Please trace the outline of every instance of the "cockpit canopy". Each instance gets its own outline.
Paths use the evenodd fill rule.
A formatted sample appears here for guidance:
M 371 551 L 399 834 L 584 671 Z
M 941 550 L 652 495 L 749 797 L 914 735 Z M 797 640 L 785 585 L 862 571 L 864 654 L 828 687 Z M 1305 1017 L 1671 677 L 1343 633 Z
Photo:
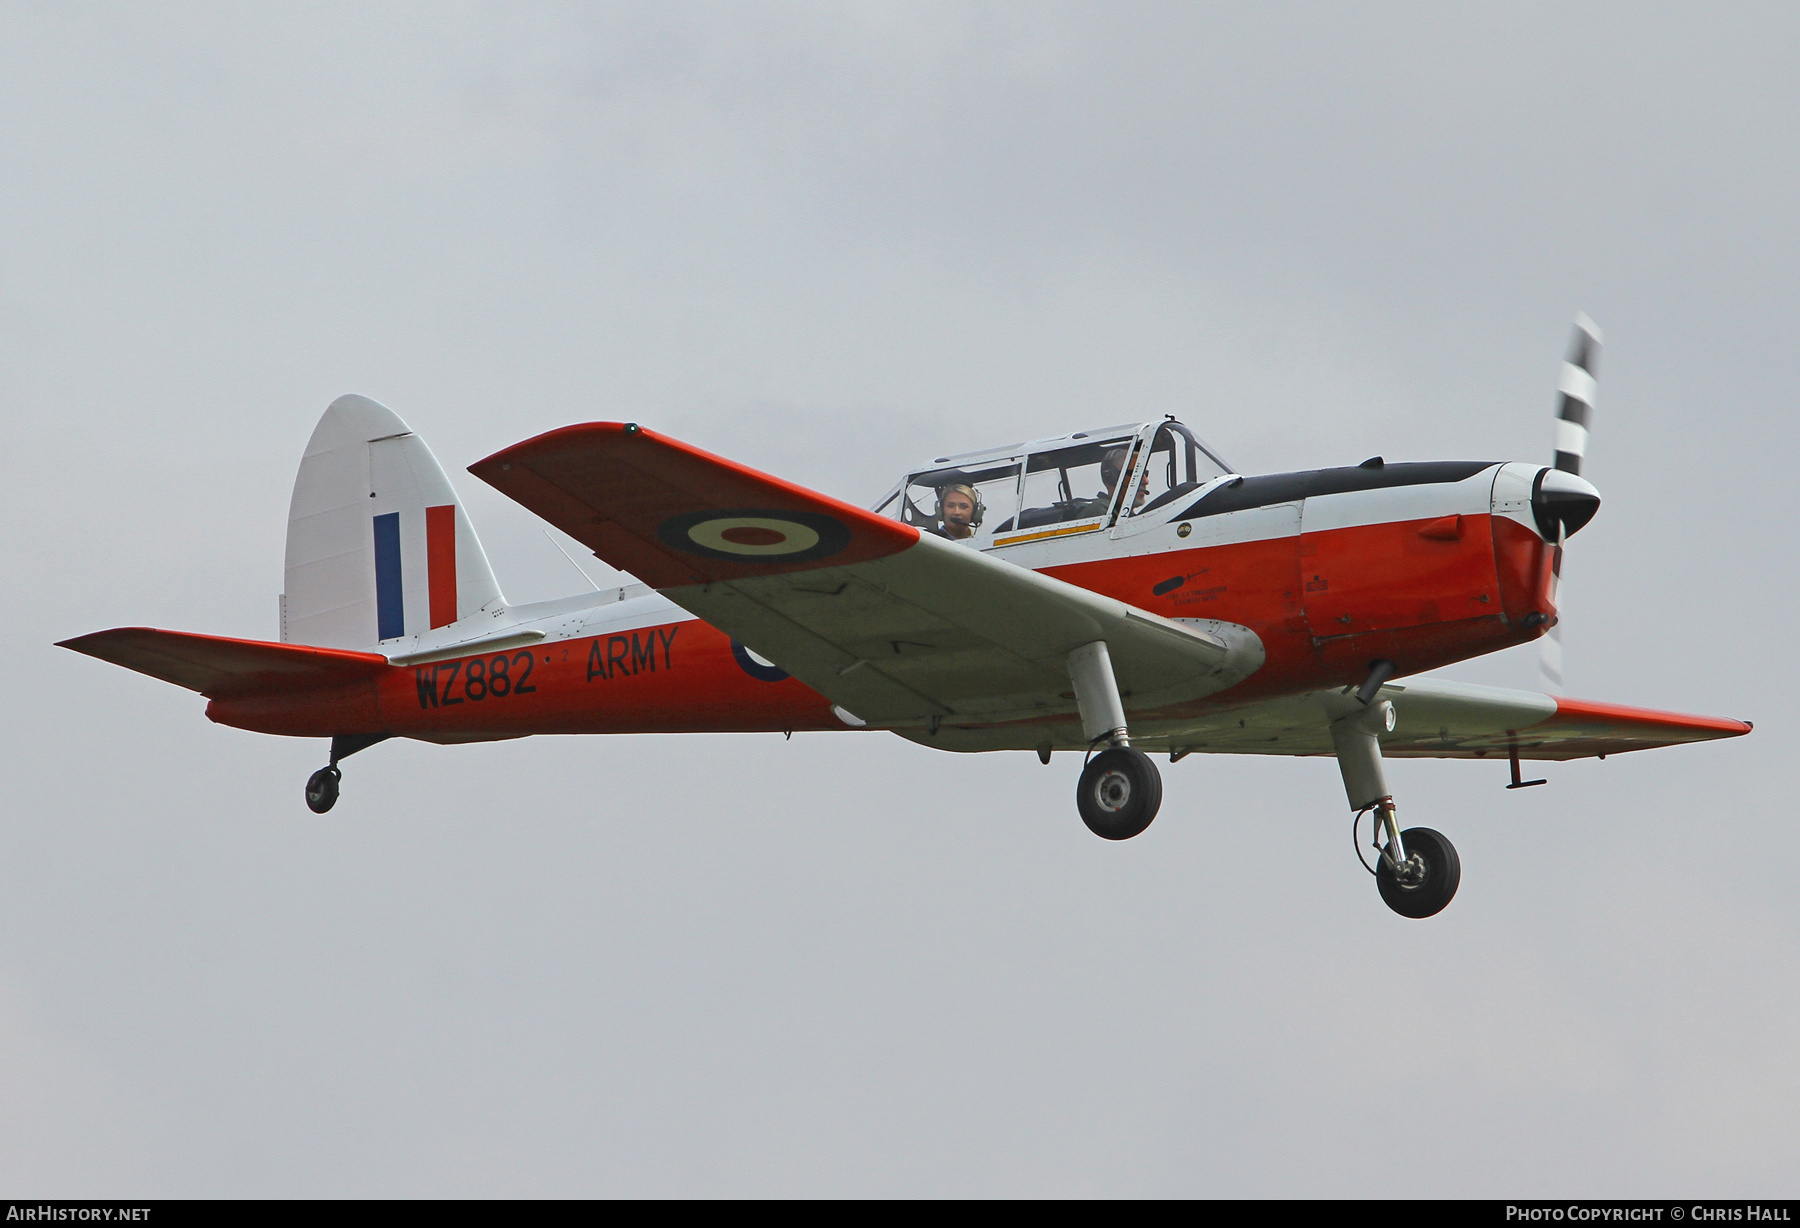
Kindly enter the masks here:
M 1232 470 L 1183 424 L 1170 418 L 1165 421 L 1078 432 L 1062 437 L 937 459 L 932 466 L 910 474 L 875 510 L 907 523 L 984 549 L 1096 531 L 1124 518 L 1150 515 Z

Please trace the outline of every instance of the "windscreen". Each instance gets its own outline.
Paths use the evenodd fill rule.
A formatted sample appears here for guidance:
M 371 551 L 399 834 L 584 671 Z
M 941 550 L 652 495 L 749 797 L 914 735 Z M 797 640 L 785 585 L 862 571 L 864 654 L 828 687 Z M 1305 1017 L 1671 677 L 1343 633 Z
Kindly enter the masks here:
M 1021 530 L 1104 517 L 1109 512 L 1122 475 L 1129 470 L 1132 457 L 1132 436 L 1126 435 L 1102 440 L 1091 440 L 1033 454 L 1028 461 L 1023 490 L 1023 508 L 1016 527 Z M 1005 525 L 999 531 L 1004 532 L 1015 526 Z
M 1205 483 L 1231 471 L 1181 423 L 1169 421 L 1159 427 L 1153 437 L 1131 514 L 1140 515 L 1155 511 L 1197 489 Z

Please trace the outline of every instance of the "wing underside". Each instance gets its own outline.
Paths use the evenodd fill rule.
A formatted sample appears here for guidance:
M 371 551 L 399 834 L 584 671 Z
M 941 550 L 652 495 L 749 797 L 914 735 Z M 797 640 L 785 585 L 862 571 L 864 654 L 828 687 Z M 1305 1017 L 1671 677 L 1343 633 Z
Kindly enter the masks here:
M 1515 751 L 1524 760 L 1569 760 L 1739 736 L 1752 730 L 1748 721 L 1688 715 L 1555 697 L 1540 693 L 1416 677 L 1382 688 L 1381 697 L 1394 703 L 1397 727 L 1381 738 L 1382 754 L 1390 758 L 1506 759 Z M 1179 720 L 1134 720 L 1133 745 L 1176 753 L 1207 753 L 1321 756 L 1334 754 L 1329 722 L 1361 709 L 1353 697 L 1339 689 L 1228 706 Z M 1026 726 L 946 726 L 938 743 L 959 750 L 1028 748 L 1046 741 L 1039 731 Z
M 1396 728 L 1381 739 L 1383 756 L 1394 758 L 1506 758 L 1516 750 L 1522 760 L 1563 760 L 1614 754 L 1742 735 L 1752 727 L 1746 722 L 1649 710 L 1422 677 L 1384 688 L 1383 697 L 1395 704 Z M 1355 699 L 1336 691 L 1259 703 L 1224 717 L 1236 717 L 1191 730 L 1186 748 L 1197 751 L 1323 755 L 1334 753 L 1328 727 L 1329 717 L 1349 711 Z

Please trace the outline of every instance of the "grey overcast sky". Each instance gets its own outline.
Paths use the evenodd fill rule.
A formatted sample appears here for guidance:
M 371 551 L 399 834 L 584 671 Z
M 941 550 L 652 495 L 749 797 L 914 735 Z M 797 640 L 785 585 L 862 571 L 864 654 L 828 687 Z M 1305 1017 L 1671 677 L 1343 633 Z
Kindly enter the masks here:
M 0 399 L 8 643 L 0 865 L 0 1190 L 9 1195 L 1794 1195 L 1800 1166 L 1800 840 L 1794 828 L 1794 491 L 1800 9 L 1785 4 L 85 4 L 0 1 Z M 1403 763 L 1391 772 L 1406 818 L 1450 833 L 1466 865 L 1459 899 L 1428 923 L 1391 916 L 1356 863 L 1334 764 L 1194 756 L 1167 771 L 1163 815 L 1141 839 L 1110 846 L 1073 814 L 1074 760 L 940 755 L 880 734 L 544 739 L 450 749 L 396 741 L 351 759 L 338 809 L 314 818 L 299 796 L 324 747 L 210 726 L 191 694 L 51 647 L 52 640 L 123 624 L 274 639 L 289 484 L 317 415 L 347 390 L 387 402 L 431 443 L 460 488 L 510 597 L 535 600 L 582 587 L 535 520 L 461 470 L 503 445 L 570 421 L 624 417 L 865 504 L 916 458 L 1168 412 L 1192 422 L 1244 473 L 1390 458 L 1548 458 L 1556 366 L 1577 309 L 1608 332 L 1590 473 L 1607 505 L 1571 548 L 1567 638 L 1573 694 L 1755 720 L 1736 742 L 1548 767 L 1549 787 L 1508 794 L 1503 764 Z M 1513 654 L 1452 673 L 1529 685 L 1532 659 Z

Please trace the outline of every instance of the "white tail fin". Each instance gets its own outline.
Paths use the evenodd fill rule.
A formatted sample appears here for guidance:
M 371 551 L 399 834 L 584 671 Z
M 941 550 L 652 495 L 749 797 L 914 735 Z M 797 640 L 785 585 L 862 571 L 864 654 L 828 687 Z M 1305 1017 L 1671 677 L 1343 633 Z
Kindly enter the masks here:
M 487 558 L 449 480 L 426 444 L 393 412 L 369 398 L 348 394 L 331 403 L 312 434 L 295 482 L 288 521 L 281 640 L 324 647 L 364 649 L 454 622 L 504 602 Z

